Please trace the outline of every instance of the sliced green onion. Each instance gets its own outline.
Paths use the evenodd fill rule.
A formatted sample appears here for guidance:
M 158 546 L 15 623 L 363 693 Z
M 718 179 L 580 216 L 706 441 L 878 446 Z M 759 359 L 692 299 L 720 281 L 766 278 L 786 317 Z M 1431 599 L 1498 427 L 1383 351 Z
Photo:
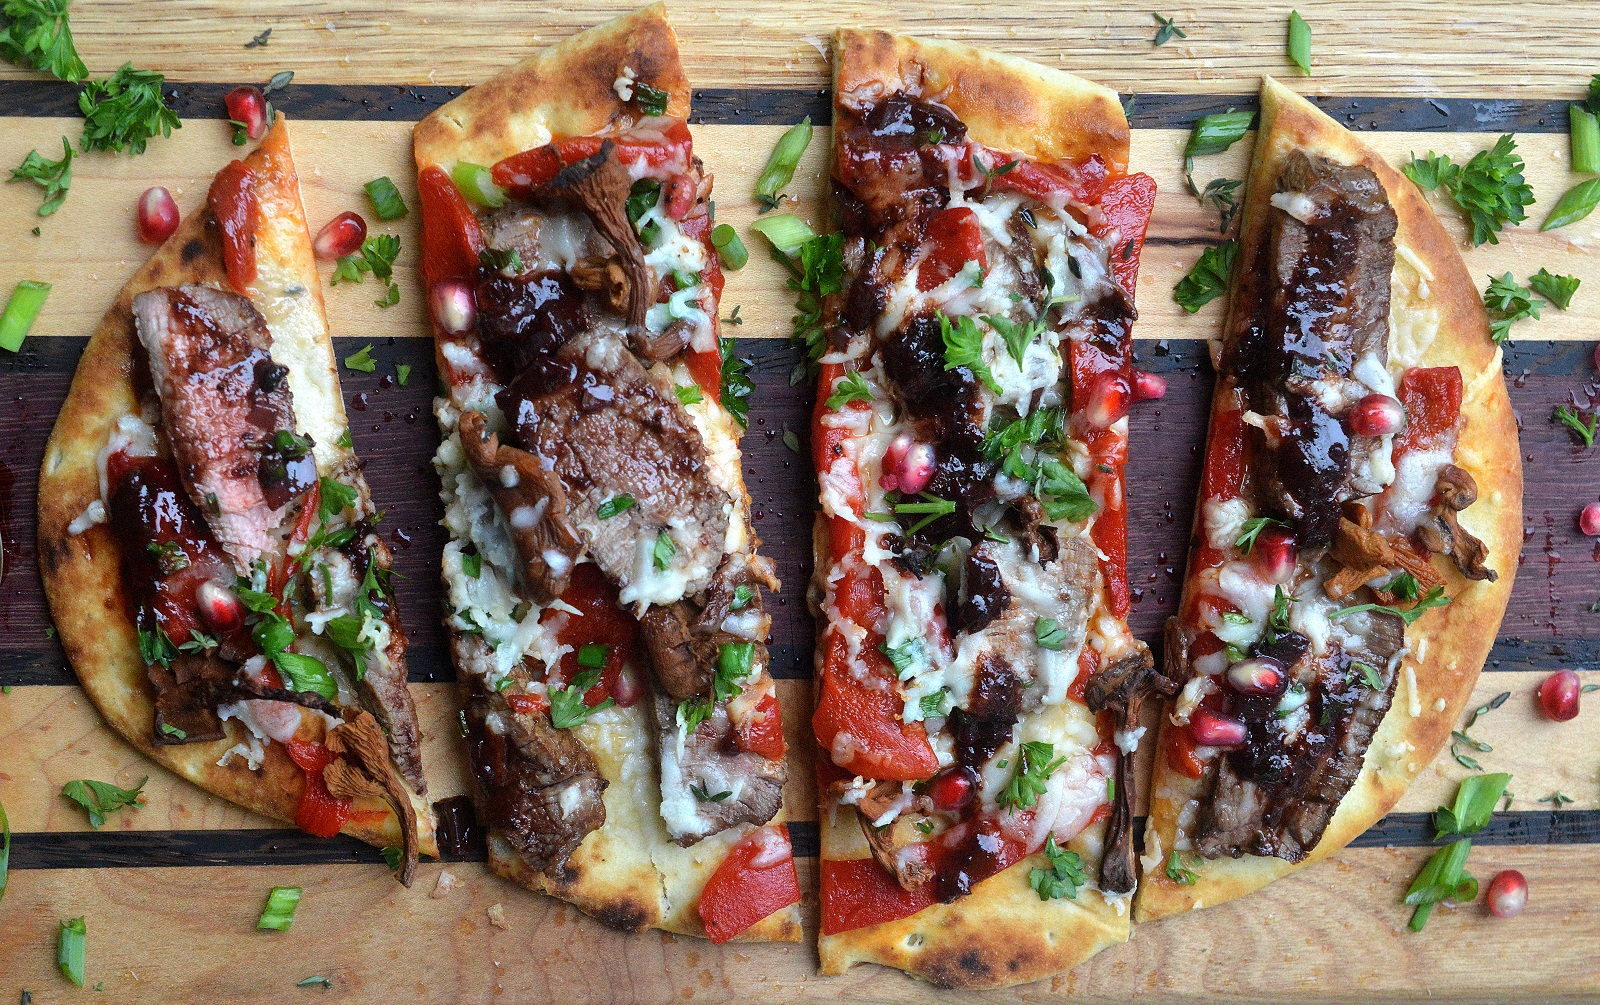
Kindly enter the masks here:
M 713 247 L 717 250 L 722 266 L 731 271 L 738 271 L 748 262 L 748 251 L 734 228 L 726 223 L 715 227 L 710 234 Z
M 1578 173 L 1600 173 L 1600 117 L 1576 103 L 1569 106 L 1571 163 L 1571 171 Z
M 1297 11 L 1291 11 L 1288 24 L 1288 40 L 1287 49 L 1289 57 L 1308 77 L 1312 74 L 1310 66 L 1312 34 L 1309 26 Z
M 41 309 L 51 288 L 51 284 L 32 280 L 23 280 L 17 284 L 0 318 L 0 348 L 13 352 L 19 351 L 23 341 Z
M 459 160 L 451 169 L 451 178 L 464 196 L 473 203 L 490 208 L 499 208 L 506 203 L 506 192 L 493 182 L 491 170 L 484 166 Z
M 764 169 L 758 177 L 755 188 L 755 196 L 763 212 L 776 208 L 780 192 L 792 179 L 801 157 L 808 146 L 813 132 L 810 116 L 806 116 L 801 122 L 786 131 L 775 146 Z
M 1592 178 L 1573 187 L 1561 196 L 1540 228 L 1541 232 L 1553 230 L 1579 221 L 1587 217 L 1600 202 L 1600 178 Z M 0 323 L 1 330 L 4 323 Z
M 274 887 L 270 892 L 265 906 L 258 921 L 257 929 L 264 930 L 286 931 L 291 927 L 296 909 L 302 894 L 302 889 L 295 887 Z
M 66 978 L 79 988 L 84 987 L 86 944 L 86 922 L 83 916 L 67 921 L 61 921 L 58 937 L 58 964 L 61 971 Z
M 1185 159 L 1225 152 L 1247 132 L 1254 116 L 1250 111 L 1227 111 L 1203 116 L 1194 123 L 1184 151 Z
M 389 177 L 384 176 L 365 183 L 364 189 L 379 219 L 388 221 L 405 217 L 408 212 L 407 206 L 395 185 Z
M 794 255 L 801 245 L 816 236 L 810 227 L 802 220 L 790 213 L 756 220 L 752 225 L 752 229 L 766 237 L 780 252 L 790 256 Z
M 273 663 L 294 691 L 315 693 L 330 701 L 337 698 L 337 684 L 325 665 L 319 659 L 302 654 L 284 651 L 272 657 Z
M 577 655 L 577 662 L 579 666 L 588 669 L 603 669 L 607 664 L 610 648 L 607 644 L 600 643 L 587 643 L 580 648 Z

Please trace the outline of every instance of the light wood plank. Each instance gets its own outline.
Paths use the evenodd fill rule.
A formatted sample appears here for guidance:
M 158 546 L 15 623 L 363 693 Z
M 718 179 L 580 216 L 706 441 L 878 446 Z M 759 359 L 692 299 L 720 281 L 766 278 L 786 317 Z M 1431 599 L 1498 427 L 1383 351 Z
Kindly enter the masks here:
M 991 47 L 1089 75 L 1124 92 L 1252 91 L 1260 75 L 1299 76 L 1285 55 L 1287 5 L 1221 0 L 1167 7 L 1190 36 L 1155 50 L 1151 6 L 1024 0 L 942 0 L 877 7 L 848 0 L 776 0 L 758 6 L 673 0 L 670 8 L 690 80 L 699 87 L 822 87 L 827 67 L 818 47 L 839 26 L 884 27 Z M 108 73 L 128 59 L 179 80 L 265 80 L 277 70 L 295 69 L 299 81 L 470 85 L 543 46 L 639 5 L 631 0 L 538 5 L 504 0 L 442 5 L 428 0 L 353 3 L 316 0 L 285 6 L 264 0 L 97 0 L 72 7 L 72 25 L 81 52 L 93 73 Z M 1501 96 L 1513 87 L 1517 97 L 1578 97 L 1592 72 L 1600 25 L 1584 5 L 1551 0 L 1499 5 L 1461 0 L 1402 6 L 1346 0 L 1297 0 L 1295 6 L 1314 28 L 1312 85 L 1319 93 Z M 243 45 L 268 26 L 274 30 L 267 48 L 246 50 Z M 0 65 L 0 76 L 21 76 L 19 71 Z

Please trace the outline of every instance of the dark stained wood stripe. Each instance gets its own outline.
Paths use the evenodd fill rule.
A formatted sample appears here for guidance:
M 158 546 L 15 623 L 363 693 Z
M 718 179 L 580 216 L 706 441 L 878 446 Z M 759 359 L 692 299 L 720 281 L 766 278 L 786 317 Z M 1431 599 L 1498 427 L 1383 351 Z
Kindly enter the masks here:
M 1568 129 L 1567 101 L 1472 98 L 1439 99 L 1401 96 L 1312 97 L 1322 108 L 1353 130 L 1468 132 L 1563 132 Z M 416 121 L 462 92 L 463 88 L 431 85 L 292 84 L 273 99 L 287 113 L 296 118 L 342 121 Z M 828 91 L 813 89 L 747 89 L 705 88 L 694 91 L 693 120 L 696 124 L 788 125 L 808 115 L 820 126 L 832 121 Z M 1134 128 L 1188 128 L 1200 115 L 1233 109 L 1255 110 L 1255 94 L 1149 94 L 1133 95 L 1130 120 Z M 0 80 L 0 107 L 5 114 L 30 117 L 78 115 L 77 86 L 46 80 Z M 222 118 L 224 96 L 236 83 L 170 83 L 165 92 L 181 118 Z
M 102 831 L 13 834 L 10 864 L 13 870 L 255 866 L 384 864 L 380 850 L 346 837 L 322 839 L 291 829 L 250 830 Z M 1496 813 L 1486 829 L 1471 837 L 1479 845 L 1583 845 L 1600 843 L 1600 810 L 1532 810 Z M 1392 813 L 1353 841 L 1351 847 L 1424 847 L 1434 844 L 1431 813 Z M 811 859 L 819 854 L 819 831 L 815 821 L 801 821 L 788 824 L 796 856 Z M 445 861 L 484 861 L 481 847 L 465 854 L 445 857 Z M 1145 820 L 1136 821 L 1141 831 Z
M 1589 342 L 1524 342 L 1509 347 L 1506 356 L 1513 403 L 1523 420 L 1526 543 L 1516 589 L 1487 670 L 1534 671 L 1600 664 L 1600 619 L 1588 609 L 1600 596 L 1600 548 L 1576 531 L 1575 513 L 1593 494 L 1589 464 L 1596 450 L 1577 447 L 1549 415 L 1572 394 L 1596 394 Z M 430 461 L 438 438 L 430 407 L 436 379 L 428 340 L 391 337 L 374 342 L 375 374 L 340 372 L 356 441 L 397 556 L 401 609 L 412 642 L 411 677 L 416 681 L 452 680 L 441 629 L 437 559 L 443 544 L 436 479 Z M 1148 341 L 1136 345 L 1140 365 L 1168 378 L 1167 398 L 1137 406 L 1132 415 L 1132 462 L 1129 482 L 1133 627 L 1140 636 L 1155 642 L 1176 598 L 1187 542 L 1211 383 L 1204 343 L 1188 340 Z M 0 364 L 0 530 L 5 539 L 6 569 L 0 581 L 0 685 L 70 684 L 62 653 L 45 632 L 49 623 L 34 562 L 36 475 L 48 434 L 85 341 L 77 338 L 35 338 Z M 741 340 L 738 350 L 752 361 L 756 389 L 743 453 L 756 526 L 785 586 L 774 600 L 773 667 L 779 677 L 808 678 L 814 630 L 804 603 L 815 492 L 808 461 L 783 445 L 784 430 L 794 431 L 805 451 L 812 390 L 788 383 L 798 354 L 778 339 Z M 335 339 L 341 359 L 368 343 L 364 338 Z M 396 363 L 414 366 L 407 388 L 394 385 Z

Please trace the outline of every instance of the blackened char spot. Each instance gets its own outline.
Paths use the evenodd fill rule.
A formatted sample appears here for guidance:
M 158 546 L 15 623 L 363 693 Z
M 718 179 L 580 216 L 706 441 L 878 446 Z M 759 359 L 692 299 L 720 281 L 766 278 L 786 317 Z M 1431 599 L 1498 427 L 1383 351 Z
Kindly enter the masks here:
M 182 264 L 187 265 L 191 264 L 204 253 L 204 247 L 203 242 L 197 239 L 192 239 L 185 244 L 181 251 L 181 260 Z
M 485 352 L 501 383 L 508 383 L 526 368 L 552 353 L 570 338 L 586 329 L 589 323 L 582 293 L 565 273 L 549 272 L 511 278 L 492 272 L 477 285 L 478 324 Z

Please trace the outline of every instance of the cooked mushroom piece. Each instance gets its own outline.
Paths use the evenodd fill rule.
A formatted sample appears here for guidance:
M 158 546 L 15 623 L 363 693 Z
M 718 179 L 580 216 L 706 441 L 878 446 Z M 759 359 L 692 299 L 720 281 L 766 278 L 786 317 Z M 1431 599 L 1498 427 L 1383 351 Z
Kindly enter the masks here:
M 597 153 L 563 168 L 546 186 L 547 191 L 576 202 L 601 234 L 608 240 L 620 256 L 627 276 L 627 318 L 630 331 L 642 333 L 655 288 L 652 272 L 645 260 L 644 250 L 626 214 L 626 203 L 633 181 L 626 166 L 613 156 L 614 144 L 606 139 Z

